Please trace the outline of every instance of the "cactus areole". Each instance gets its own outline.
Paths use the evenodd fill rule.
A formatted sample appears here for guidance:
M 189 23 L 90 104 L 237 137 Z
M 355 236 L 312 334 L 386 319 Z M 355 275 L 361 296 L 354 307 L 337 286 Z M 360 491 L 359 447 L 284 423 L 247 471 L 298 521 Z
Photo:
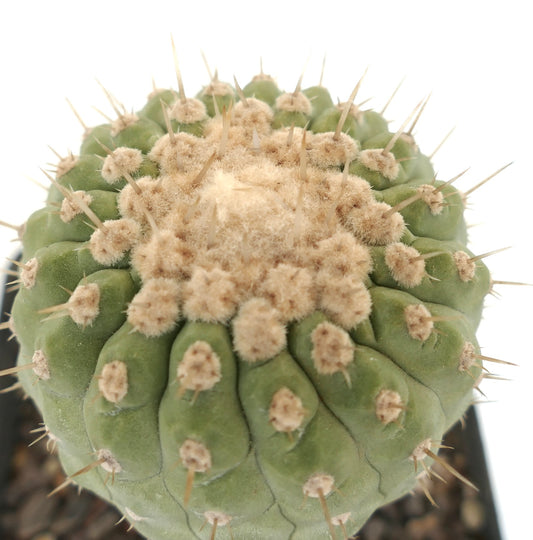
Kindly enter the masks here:
M 130 114 L 107 92 L 117 118 L 85 131 L 79 154 L 61 158 L 50 184 L 46 206 L 31 215 L 20 231 L 23 247 L 19 286 L 10 324 L 21 345 L 17 371 L 23 388 L 41 410 L 47 435 L 53 439 L 68 477 L 61 489 L 72 483 L 93 491 L 114 504 L 140 533 L 151 539 L 341 539 L 357 532 L 376 508 L 411 491 L 436 459 L 443 433 L 463 415 L 481 378 L 481 356 L 475 333 L 492 280 L 484 263 L 466 248 L 465 197 L 449 182 L 437 180 L 429 158 L 420 151 L 406 123 L 397 133 L 390 132 L 382 113 L 358 108 L 352 101 L 335 105 L 327 89 L 321 85 L 285 93 L 263 72 L 242 88 L 213 79 L 195 98 L 172 90 L 154 90 L 142 110 Z

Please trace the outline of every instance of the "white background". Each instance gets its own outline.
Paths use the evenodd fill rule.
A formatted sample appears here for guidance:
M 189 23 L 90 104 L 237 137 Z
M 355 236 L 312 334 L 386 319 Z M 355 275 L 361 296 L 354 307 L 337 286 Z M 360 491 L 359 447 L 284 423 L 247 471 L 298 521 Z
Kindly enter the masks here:
M 530 260 L 531 239 L 533 82 L 531 73 L 533 45 L 528 2 L 427 1 L 307 2 L 205 2 L 119 1 L 63 2 L 49 0 L 45 2 L 5 2 L 0 9 L 0 182 L 0 219 L 20 225 L 31 210 L 39 208 L 45 193 L 26 178 L 48 183 L 39 168 L 57 160 L 47 144 L 63 155 L 77 151 L 82 129 L 64 100 L 68 96 L 88 126 L 104 121 L 91 106 L 113 114 L 95 77 L 130 108 L 141 108 L 154 80 L 160 86 L 175 85 L 170 36 L 174 35 L 187 94 L 192 95 L 209 80 L 200 55 L 203 50 L 212 69 L 217 66 L 222 80 L 232 81 L 235 74 L 242 87 L 259 69 L 260 56 L 266 72 L 276 76 L 280 87 L 292 90 L 305 65 L 304 86 L 318 84 L 323 56 L 327 55 L 324 81 L 334 96 L 344 101 L 367 66 L 369 71 L 356 102 L 372 98 L 368 105 L 380 109 L 403 77 L 407 78 L 387 114 L 397 128 L 419 100 L 432 93 L 431 100 L 415 131 L 421 149 L 429 154 L 455 125 L 455 132 L 434 159 L 440 179 L 446 180 L 470 166 L 469 172 L 456 184 L 464 191 L 512 160 L 514 164 L 470 197 L 471 247 L 478 254 L 511 245 L 513 249 L 487 259 L 495 279 L 533 282 Z M 530 334 L 532 291 L 529 287 L 500 286 L 501 299 L 490 298 L 479 336 L 484 354 L 519 363 L 519 368 L 493 366 L 493 371 L 513 381 L 484 382 L 482 388 L 492 402 L 480 408 L 505 540 L 513 540 L 530 535 L 529 489 L 533 482 L 529 453 L 532 421 L 531 392 L 533 373 Z M 0 228 L 0 254 L 10 256 L 15 250 L 12 231 Z

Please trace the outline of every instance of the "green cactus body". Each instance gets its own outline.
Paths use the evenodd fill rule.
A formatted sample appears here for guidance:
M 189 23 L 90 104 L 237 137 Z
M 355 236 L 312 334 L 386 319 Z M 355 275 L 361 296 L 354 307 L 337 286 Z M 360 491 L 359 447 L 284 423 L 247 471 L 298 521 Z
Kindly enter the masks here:
M 21 345 L 19 377 L 26 392 L 37 402 L 70 479 L 111 501 L 141 533 L 154 540 L 189 538 L 286 539 L 344 538 L 361 527 L 376 508 L 414 488 L 422 461 L 429 468 L 445 431 L 463 415 L 482 369 L 475 333 L 491 280 L 485 265 L 467 250 L 462 197 L 453 186 L 436 180 L 429 159 L 418 150 L 411 136 L 390 133 L 383 115 L 347 104 L 336 107 L 324 86 L 284 93 L 263 73 L 240 91 L 215 79 L 193 99 L 169 90 L 156 90 L 139 114 L 124 114 L 111 123 L 87 131 L 80 154 L 61 160 L 45 207 L 29 217 L 23 236 L 22 285 L 13 308 L 13 326 Z

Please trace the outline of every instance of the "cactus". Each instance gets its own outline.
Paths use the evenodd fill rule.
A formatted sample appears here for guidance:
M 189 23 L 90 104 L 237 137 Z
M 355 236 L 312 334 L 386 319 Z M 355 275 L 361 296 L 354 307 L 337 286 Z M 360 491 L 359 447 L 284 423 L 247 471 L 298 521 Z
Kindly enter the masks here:
M 80 154 L 61 158 L 44 207 L 31 215 L 20 232 L 23 248 L 18 292 L 9 325 L 21 345 L 17 373 L 23 389 L 36 402 L 68 476 L 61 488 L 75 483 L 112 502 L 140 533 L 153 540 L 203 538 L 344 538 L 357 531 L 376 508 L 409 492 L 438 458 L 438 447 L 444 433 L 463 415 L 482 376 L 482 359 L 475 333 L 492 280 L 482 260 L 466 248 L 465 197 L 449 182 L 437 180 L 429 158 L 420 151 L 407 125 L 424 108 L 420 104 L 399 131 L 391 134 L 383 114 L 353 105 L 359 83 L 347 103 L 336 105 L 323 85 L 283 93 L 271 77 L 261 73 L 242 89 L 220 81 L 216 75 L 194 98 L 186 95 L 178 72 L 179 90 L 154 90 L 142 110 L 130 114 L 107 92 L 118 118 L 85 132 Z

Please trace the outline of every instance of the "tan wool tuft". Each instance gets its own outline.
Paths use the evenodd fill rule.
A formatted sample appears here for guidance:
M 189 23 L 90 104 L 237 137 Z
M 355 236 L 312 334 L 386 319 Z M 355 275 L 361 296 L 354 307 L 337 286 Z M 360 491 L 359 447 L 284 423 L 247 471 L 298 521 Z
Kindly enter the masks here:
M 419 443 L 415 448 L 411 454 L 409 459 L 413 461 L 422 461 L 427 457 L 426 450 L 430 450 L 432 445 L 432 439 L 428 438 Z
M 213 151 L 212 146 L 204 139 L 185 132 L 182 132 L 171 135 L 167 134 L 158 139 L 147 156 L 152 160 L 159 164 L 162 174 L 173 174 L 179 172 L 184 172 L 200 170 L 209 158 Z
M 97 453 L 98 460 L 105 460 L 101 464 L 102 468 L 107 472 L 113 474 L 120 473 L 123 469 L 110 450 L 106 449 L 100 449 Z
M 275 103 L 275 107 L 277 110 L 289 112 L 299 112 L 309 116 L 312 110 L 312 105 L 309 99 L 301 92 L 297 92 L 295 93 L 284 93 L 277 97 Z
M 20 274 L 20 276 L 22 283 L 25 288 L 30 289 L 35 285 L 39 264 L 37 258 L 33 257 L 27 261 L 22 267 Z
M 190 244 L 180 238 L 176 237 L 173 231 L 169 230 L 164 230 L 154 233 L 149 240 L 142 244 L 139 244 L 132 254 L 132 261 L 139 274 L 144 281 L 157 278 L 182 278 L 189 274 L 190 268 L 194 255 Z
M 382 423 L 386 425 L 397 420 L 400 416 L 404 407 L 401 397 L 397 392 L 389 389 L 382 389 L 376 397 L 376 415 L 380 421 Z
M 215 353 L 209 343 L 202 341 L 197 341 L 187 348 L 182 359 L 179 364 L 177 370 L 177 377 L 181 388 L 188 390 L 201 391 L 209 390 L 216 385 L 221 379 L 221 364 L 219 356 Z
M 433 216 L 442 213 L 444 206 L 444 196 L 442 191 L 438 191 L 435 187 L 429 184 L 425 184 L 417 187 L 417 192 L 422 195 L 422 200 L 426 203 L 430 210 Z
M 272 109 L 264 102 L 254 98 L 247 98 L 246 103 L 241 101 L 236 104 L 233 109 L 233 114 L 232 123 L 243 128 L 249 132 L 255 129 L 258 135 L 270 134 L 271 130 L 271 124 L 273 116 Z
M 384 154 L 382 149 L 368 149 L 361 151 L 359 156 L 359 160 L 363 166 L 373 171 L 379 172 L 382 175 L 389 180 L 394 181 L 397 177 L 399 173 L 399 165 L 393 154 L 389 152 Z
M 205 511 L 204 516 L 207 521 L 210 525 L 225 526 L 229 524 L 232 519 L 232 516 L 218 511 Z
M 361 208 L 352 210 L 347 217 L 347 224 L 358 238 L 367 244 L 372 245 L 386 245 L 390 243 L 399 241 L 404 231 L 404 221 L 402 216 L 398 212 L 388 213 L 391 209 L 390 205 L 382 202 L 376 202 Z
M 33 370 L 36 375 L 42 380 L 50 380 L 50 373 L 49 364 L 47 358 L 42 350 L 36 350 L 32 356 Z
M 127 313 L 129 322 L 135 330 L 148 337 L 153 337 L 161 335 L 171 330 L 174 326 L 179 314 L 179 307 L 180 287 L 178 283 L 170 279 L 162 278 L 155 278 L 146 281 L 141 289 L 132 300 L 128 307 Z
M 314 362 L 315 367 L 320 374 L 333 374 L 345 370 L 346 366 L 353 362 L 355 347 L 347 332 L 332 323 L 326 321 L 321 323 L 315 328 L 311 334 L 311 339 L 313 346 L 311 355 Z
M 91 253 L 94 259 L 101 264 L 106 265 L 112 265 L 120 260 L 137 242 L 140 236 L 140 226 L 135 220 L 127 219 L 111 220 L 104 222 L 104 228 L 97 229 L 91 236 L 89 245 Z
M 194 98 L 187 98 L 184 100 L 178 99 L 169 111 L 169 118 L 175 120 L 181 124 L 191 124 L 203 121 L 203 120 L 207 119 L 207 115 L 206 108 L 203 102 Z
M 453 258 L 460 278 L 463 282 L 468 282 L 472 280 L 475 276 L 476 268 L 476 264 L 466 252 L 462 251 L 457 251 L 453 254 Z
M 79 201 L 85 206 L 89 206 L 93 200 L 92 196 L 88 193 L 82 190 L 74 191 L 69 197 L 66 197 L 62 200 L 60 212 L 60 219 L 65 223 L 69 223 L 75 216 L 84 213 L 83 209 L 77 201 Z
M 127 367 L 125 363 L 118 360 L 116 360 L 104 365 L 101 374 L 98 378 L 98 386 L 100 391 L 106 400 L 113 403 L 117 403 L 123 399 L 127 394 L 128 388 L 128 380 Z
M 202 94 L 208 96 L 221 96 L 233 95 L 234 92 L 232 87 L 227 83 L 218 80 L 218 79 L 214 79 L 203 89 Z
M 301 128 L 271 129 L 273 113 L 268 105 L 253 98 L 239 100 L 225 113 L 206 120 L 202 138 L 183 132 L 166 134 L 155 143 L 148 157 L 160 166 L 158 179 L 142 178 L 136 181 L 136 189 L 126 185 L 119 197 L 119 208 L 124 220 L 137 223 L 137 236 L 122 251 L 114 246 L 107 222 L 91 238 L 91 251 L 99 262 L 115 263 L 130 249 L 132 266 L 145 284 L 152 279 L 172 279 L 183 284 L 183 312 L 188 319 L 225 323 L 234 316 L 234 348 L 248 361 L 268 360 L 286 345 L 285 324 L 300 319 L 318 308 L 324 309 L 334 322 L 347 328 L 352 327 L 368 316 L 371 308 L 370 297 L 363 283 L 373 267 L 368 245 L 380 245 L 398 241 L 403 232 L 403 218 L 387 205 L 376 201 L 369 183 L 359 177 L 338 171 L 358 156 L 358 144 L 345 134 L 324 133 L 314 134 Z M 310 102 L 300 91 L 280 97 L 278 110 L 310 110 Z M 215 79 L 204 94 L 226 95 L 234 90 Z M 252 300 L 263 303 L 261 309 L 247 305 Z M 185 102 L 178 99 L 173 106 Z
M 253 297 L 260 296 L 260 287 L 266 278 L 265 260 L 258 258 L 249 258 L 245 256 L 241 256 L 236 259 L 225 259 L 225 271 L 231 272 L 236 286 L 239 300 L 239 304 Z M 281 321 L 281 315 L 278 314 L 280 319 Z
M 316 473 L 311 476 L 308 479 L 304 484 L 302 488 L 305 496 L 308 496 L 314 498 L 319 498 L 323 496 L 327 496 L 334 488 L 334 477 L 330 475 L 321 473 Z
M 253 75 L 252 82 L 263 81 L 275 82 L 275 80 L 271 75 L 267 74 L 261 72 L 261 73 L 258 74 L 254 76 Z
M 363 282 L 351 276 L 339 277 L 333 277 L 327 272 L 321 271 L 317 276 L 317 283 L 319 290 L 319 305 L 334 322 L 347 329 L 353 328 L 367 318 L 370 314 L 372 305 L 370 295 Z
M 355 160 L 359 152 L 359 147 L 357 142 L 351 137 L 341 132 L 338 136 L 334 133 L 328 132 L 315 134 L 311 137 L 308 146 L 309 159 L 310 163 L 323 167 L 344 166 L 345 164 Z
M 385 262 L 390 271 L 393 278 L 402 286 L 408 288 L 418 286 L 422 281 L 425 275 L 425 263 L 424 259 L 420 259 L 420 253 L 414 248 L 399 242 L 388 245 L 385 249 Z
M 200 267 L 195 267 L 190 280 L 185 283 L 183 291 L 183 312 L 189 320 L 203 320 L 209 322 L 225 322 L 233 315 L 236 309 L 238 300 L 238 291 L 235 283 L 232 279 L 231 274 L 219 268 L 214 268 L 210 270 Z
M 207 210 L 216 204 L 217 210 L 217 218 L 222 226 L 229 229 L 242 229 L 243 222 L 249 222 L 253 218 L 262 220 L 263 233 L 272 234 L 278 233 L 279 237 L 282 237 L 282 232 L 276 230 L 276 226 L 287 225 L 293 221 L 279 197 L 268 190 L 255 189 L 251 186 L 241 181 L 241 179 L 248 179 L 255 169 L 255 175 L 263 175 L 267 172 L 256 166 L 248 168 L 240 175 L 224 172 L 220 170 L 215 171 L 210 182 L 206 184 L 202 191 L 204 204 L 199 207 Z
M 459 364 L 458 368 L 460 372 L 468 372 L 471 367 L 475 365 L 476 361 L 477 354 L 475 346 L 469 342 L 465 342 L 460 356 Z
M 138 116 L 133 113 L 127 113 L 122 115 L 121 115 L 111 123 L 111 134 L 113 137 L 119 134 L 120 132 L 133 125 L 139 120 Z
M 233 341 L 235 349 L 242 358 L 250 363 L 271 358 L 280 352 L 286 344 L 285 328 L 281 322 L 279 313 L 264 298 L 252 298 L 243 304 L 233 322 Z
M 331 517 L 331 523 L 336 526 L 345 525 L 350 518 L 351 514 L 351 512 L 347 512 L 345 513 L 340 514 Z
M 147 521 L 151 519 L 150 518 L 141 516 L 135 513 L 134 511 L 127 507 L 124 507 L 125 512 L 132 521 L 137 522 Z
M 337 231 L 328 238 L 319 241 L 312 253 L 313 260 L 318 270 L 321 270 L 335 277 L 350 276 L 356 279 L 364 279 L 370 272 L 372 268 L 372 260 L 369 249 L 354 237 L 351 233 L 344 231 Z
M 95 283 L 90 283 L 85 285 L 78 285 L 69 299 L 67 303 L 68 312 L 73 321 L 80 326 L 86 326 L 91 325 L 99 314 L 100 292 L 98 285 Z
M 291 432 L 297 429 L 301 426 L 305 415 L 305 411 L 301 399 L 297 396 L 287 387 L 282 387 L 273 395 L 269 410 L 269 421 L 277 432 Z
M 184 467 L 197 473 L 207 472 L 211 467 L 211 452 L 201 443 L 191 439 L 186 439 L 179 449 L 179 453 Z
M 286 264 L 281 264 L 269 270 L 260 290 L 261 295 L 268 299 L 272 305 L 279 313 L 282 320 L 287 321 L 302 318 L 314 310 L 315 306 L 313 277 L 310 271 L 304 268 L 300 268 Z
M 130 175 L 136 172 L 140 168 L 143 159 L 141 151 L 135 148 L 123 147 L 117 148 L 107 155 L 104 161 L 101 173 L 104 180 L 111 184 L 115 183 L 128 174 Z
M 266 137 L 261 140 L 261 149 L 265 155 L 277 165 L 284 166 L 299 166 L 302 142 L 305 131 L 307 139 L 309 135 L 303 128 L 297 127 L 292 128 L 281 128 L 274 131 L 270 136 Z
M 408 332 L 411 337 L 420 341 L 426 341 L 432 333 L 434 325 L 429 310 L 422 304 L 414 304 L 407 306 L 404 310 L 404 316 Z
M 317 187 L 318 192 L 322 199 L 329 201 L 333 204 L 336 212 L 343 220 L 353 208 L 361 208 L 375 201 L 370 184 L 364 180 L 354 175 L 345 175 L 341 173 L 328 172 Z
M 160 278 L 155 278 L 146 281 L 140 291 L 136 294 L 128 307 L 128 321 L 136 331 L 146 336 L 151 337 L 159 336 L 171 330 L 179 316 L 179 304 L 180 288 L 179 284 L 170 279 Z
M 131 218 L 144 225 L 148 223 L 147 212 L 156 223 L 161 221 L 164 216 L 168 213 L 172 205 L 172 199 L 171 195 L 160 180 L 154 180 L 152 177 L 146 176 L 137 180 L 135 184 L 137 188 L 142 193 L 138 194 L 132 186 L 128 184 L 120 192 L 118 199 L 118 207 L 120 212 L 123 217 Z
M 353 118 L 360 122 L 362 115 L 363 111 L 355 104 L 354 103 L 350 103 L 348 111 L 348 117 L 349 117 Z M 336 106 L 337 110 L 342 113 L 345 109 L 347 105 L 347 102 L 339 102 Z
M 79 158 L 69 153 L 66 157 L 61 158 L 57 166 L 56 171 L 56 178 L 58 179 L 67 173 L 75 167 L 79 161 Z

